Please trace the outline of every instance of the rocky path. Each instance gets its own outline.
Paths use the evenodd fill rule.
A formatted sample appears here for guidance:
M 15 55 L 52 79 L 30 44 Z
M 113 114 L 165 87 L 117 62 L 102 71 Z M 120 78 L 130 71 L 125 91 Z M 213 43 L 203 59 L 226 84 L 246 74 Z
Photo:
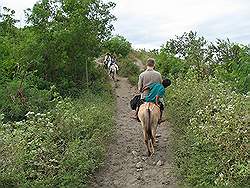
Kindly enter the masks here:
M 155 155 L 150 158 L 146 156 L 146 150 L 143 139 L 142 129 L 140 123 L 130 118 L 133 114 L 130 109 L 129 102 L 132 96 L 136 93 L 135 88 L 131 86 L 126 78 L 119 78 L 119 83 L 118 81 L 116 90 L 117 104 L 117 111 L 115 132 L 106 158 L 105 165 L 91 178 L 92 180 L 88 187 L 120 188 L 127 187 L 157 188 L 160 187 L 177 187 L 176 183 L 176 179 L 173 173 L 172 164 L 172 158 L 170 150 L 170 140 L 171 128 L 168 123 L 162 124 L 158 127 L 158 143 L 155 151 Z

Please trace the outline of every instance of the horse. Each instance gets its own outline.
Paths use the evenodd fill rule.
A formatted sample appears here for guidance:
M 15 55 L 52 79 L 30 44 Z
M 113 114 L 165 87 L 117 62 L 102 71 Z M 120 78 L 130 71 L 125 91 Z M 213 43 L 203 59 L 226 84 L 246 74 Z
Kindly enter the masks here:
M 115 81 L 116 76 L 118 69 L 118 68 L 117 64 L 114 63 L 110 65 L 109 68 L 109 74 L 111 78 Z
M 138 114 L 139 120 L 141 121 L 142 129 L 143 127 L 144 143 L 145 143 L 148 154 L 148 156 L 152 156 L 154 153 L 154 147 L 156 144 L 156 131 L 160 117 L 160 108 L 154 103 L 150 102 L 146 102 L 140 106 Z

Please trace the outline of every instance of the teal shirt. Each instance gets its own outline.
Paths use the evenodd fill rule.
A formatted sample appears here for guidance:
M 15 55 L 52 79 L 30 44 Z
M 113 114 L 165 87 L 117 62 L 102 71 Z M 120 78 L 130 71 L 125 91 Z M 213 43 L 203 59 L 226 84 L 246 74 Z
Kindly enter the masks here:
M 148 102 L 154 102 L 155 104 L 156 100 L 156 96 L 159 96 L 161 99 L 164 95 L 165 94 L 165 90 L 164 86 L 160 83 L 153 83 L 149 85 L 149 91 L 146 97 L 145 96 L 145 101 Z

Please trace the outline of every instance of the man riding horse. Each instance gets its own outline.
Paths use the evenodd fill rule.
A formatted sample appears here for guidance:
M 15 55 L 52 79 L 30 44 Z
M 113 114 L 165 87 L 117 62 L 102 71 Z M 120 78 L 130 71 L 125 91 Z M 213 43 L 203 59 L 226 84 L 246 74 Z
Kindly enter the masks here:
M 157 84 L 162 84 L 162 78 L 161 74 L 157 71 L 154 70 L 155 64 L 155 60 L 151 58 L 150 57 L 147 61 L 147 69 L 139 75 L 138 88 L 138 89 L 141 94 L 141 99 L 137 105 L 136 112 L 136 116 L 133 118 L 135 118 L 139 121 L 138 117 L 138 113 L 140 105 L 144 103 L 147 96 L 150 90 L 150 86 L 153 84 L 159 83 Z M 157 101 L 159 105 L 163 105 L 159 103 L 161 102 L 159 101 Z M 159 124 L 161 121 L 160 119 L 160 121 Z
M 141 73 L 139 77 L 138 88 L 141 93 L 141 98 L 138 104 L 137 102 L 136 117 L 139 122 L 140 121 L 143 129 L 144 141 L 148 152 L 148 156 L 154 155 L 154 147 L 156 144 L 156 131 L 158 124 L 162 123 L 161 117 L 162 119 L 163 103 L 163 97 L 165 93 L 165 88 L 171 84 L 171 81 L 167 79 L 163 80 L 161 74 L 154 70 L 155 64 L 155 60 L 151 58 L 147 60 L 147 69 L 142 73 Z

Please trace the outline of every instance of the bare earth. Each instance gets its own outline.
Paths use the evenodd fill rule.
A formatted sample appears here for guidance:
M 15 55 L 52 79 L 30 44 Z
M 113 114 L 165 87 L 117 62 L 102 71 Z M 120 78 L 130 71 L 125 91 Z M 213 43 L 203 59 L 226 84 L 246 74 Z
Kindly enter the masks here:
M 177 187 L 176 178 L 173 172 L 172 157 L 170 149 L 170 141 L 171 127 L 167 122 L 160 125 L 157 132 L 159 141 L 156 148 L 154 156 L 150 157 L 146 157 L 146 148 L 143 142 L 143 137 L 141 125 L 140 123 L 130 117 L 136 112 L 130 110 L 129 102 L 136 92 L 135 88 L 129 84 L 127 78 L 119 78 L 116 89 L 117 103 L 116 125 L 113 138 L 109 148 L 105 163 L 103 167 L 99 169 L 97 173 L 91 178 L 92 180 L 88 187 L 120 188 L 127 187 L 157 188 L 164 187 Z

